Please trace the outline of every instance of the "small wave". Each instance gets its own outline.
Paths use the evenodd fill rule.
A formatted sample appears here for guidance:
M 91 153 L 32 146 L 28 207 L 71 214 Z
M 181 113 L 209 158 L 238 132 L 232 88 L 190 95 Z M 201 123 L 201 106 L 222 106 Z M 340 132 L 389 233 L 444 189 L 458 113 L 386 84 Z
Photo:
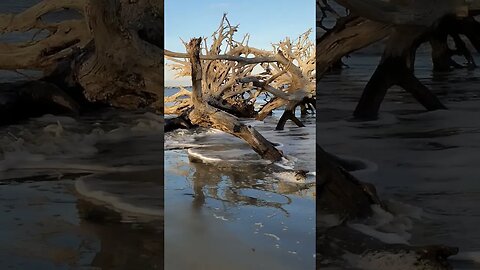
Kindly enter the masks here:
M 280 241 L 280 237 L 277 236 L 277 235 L 269 233 L 264 233 L 265 236 L 268 236 L 276 240 L 276 241 Z
M 249 151 L 242 151 L 241 149 L 220 151 L 221 150 L 210 149 L 207 147 L 203 147 L 200 152 L 200 148 L 191 148 L 187 150 L 189 157 L 192 162 L 201 162 L 207 164 L 231 164 L 235 163 L 246 164 L 246 165 L 251 164 L 267 165 L 272 163 L 270 161 L 261 159 L 257 156 L 251 155 L 254 154 L 253 150 Z
M 468 261 L 478 263 L 480 264 L 480 251 L 471 251 L 469 252 L 461 252 L 456 255 L 453 255 L 449 257 L 449 259 L 459 261 Z
M 108 174 L 97 174 L 97 175 L 81 177 L 75 181 L 75 191 L 84 198 L 94 203 L 101 204 L 127 216 L 132 216 L 140 217 L 145 216 L 155 218 L 159 218 L 163 217 L 163 207 L 155 206 L 152 202 L 152 206 L 148 206 L 148 200 L 154 200 L 155 203 L 162 198 L 157 193 L 154 197 L 153 190 L 150 198 L 147 198 L 148 194 L 140 193 L 138 194 L 130 188 L 130 192 L 128 186 L 122 188 L 121 191 L 115 191 L 115 184 L 119 184 L 108 180 L 102 180 L 102 176 L 107 178 Z M 131 184 L 135 186 L 136 189 L 141 188 L 136 191 L 142 191 L 141 187 L 139 187 L 142 183 L 131 182 Z M 143 188 L 143 191 L 151 190 L 151 184 Z M 135 193 L 129 195 L 128 192 Z
M 36 160 L 32 162 L 26 161 L 24 160 L 20 165 L 5 167 L 0 166 L 0 171 L 19 170 L 30 170 L 34 171 L 45 170 L 60 172 L 92 173 L 107 172 L 131 172 L 140 171 L 159 168 L 156 166 L 123 166 L 119 167 L 87 164 L 60 163 L 59 161 L 41 161 Z
M 324 215 L 318 215 L 317 218 L 317 226 L 321 228 L 328 228 L 340 225 L 343 221 L 338 215 L 331 214 L 328 214 Z
M 307 182 L 307 177 L 306 172 L 302 171 L 286 171 L 282 172 L 276 172 L 272 174 L 273 178 L 283 182 L 296 183 L 302 183 L 302 184 Z
M 99 152 L 98 145 L 104 143 L 116 143 L 133 137 L 149 135 L 163 134 L 163 126 L 156 115 L 148 114 L 134 115 L 132 119 L 121 119 L 128 122 L 110 122 L 90 124 L 86 119 L 78 120 L 67 117 L 47 115 L 34 119 L 23 125 L 5 127 L 0 138 L 0 171 L 20 169 L 64 169 L 87 171 L 110 171 L 109 167 L 103 168 L 92 165 L 88 168 L 83 167 L 82 162 L 89 159 L 93 159 Z
M 341 164 L 343 166 L 350 172 L 355 175 L 370 173 L 372 173 L 378 171 L 378 165 L 370 160 L 364 159 L 358 157 L 343 155 L 338 155 L 339 161 Z
M 401 235 L 395 232 L 383 232 L 378 230 L 374 227 L 368 225 L 362 224 L 349 224 L 350 227 L 366 235 L 368 235 L 381 241 L 388 244 L 409 244 L 407 238 L 406 240 L 407 237 Z
M 275 162 L 274 165 L 275 165 L 286 170 L 293 170 L 294 168 L 294 160 L 291 160 L 284 157 L 281 158 L 283 159 L 279 162 Z
M 409 232 L 413 227 L 413 220 L 421 219 L 423 215 L 423 209 L 392 200 L 390 201 L 386 201 L 386 206 L 389 211 L 384 210 L 378 205 L 372 205 L 372 209 L 373 213 L 372 217 L 365 221 L 365 223 L 353 223 L 349 224 L 350 227 L 372 237 L 373 237 L 385 243 L 392 244 L 408 244 L 412 234 Z
M 166 151 L 170 150 L 183 149 L 195 148 L 208 147 L 208 145 L 200 145 L 192 143 L 171 142 L 170 142 L 169 143 L 165 143 L 164 146 Z

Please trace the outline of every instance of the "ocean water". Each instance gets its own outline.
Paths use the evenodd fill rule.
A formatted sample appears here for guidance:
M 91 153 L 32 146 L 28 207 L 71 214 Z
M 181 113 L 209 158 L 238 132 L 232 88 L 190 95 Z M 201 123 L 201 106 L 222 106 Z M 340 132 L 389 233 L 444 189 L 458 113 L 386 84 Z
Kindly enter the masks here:
M 277 143 L 287 158 L 280 162 L 272 164 L 262 159 L 243 141 L 225 133 L 209 129 L 199 129 L 192 131 L 179 130 L 165 134 L 165 259 L 166 269 L 315 269 L 315 149 L 315 116 L 309 116 L 303 120 L 307 127 L 299 128 L 289 122 L 284 131 L 274 131 L 281 112 L 277 111 L 263 122 L 248 120 L 243 121 L 253 126 L 264 136 L 272 142 Z M 305 178 L 297 179 L 291 170 L 303 170 L 308 171 Z
M 50 115 L 28 120 L 9 126 L 0 127 L 0 227 L 0 269 L 163 269 L 163 117 L 143 111 L 131 112 L 105 110 L 94 114 L 85 114 L 76 119 Z M 41 1 L 38 0 L 7 0 L 0 3 L 0 13 L 18 13 Z M 30 79 L 23 74 L 36 78 L 42 75 L 38 72 L 21 70 L 22 74 L 9 71 L 0 71 L 0 83 Z M 30 41 L 37 31 L 33 30 L 26 33 L 7 33 L 0 37 L 1 43 L 23 42 Z M 75 18 L 78 14 L 63 10 L 43 17 L 44 21 L 52 22 Z M 39 33 L 35 38 L 42 38 L 46 33 Z
M 288 124 L 284 132 L 272 131 L 279 117 L 278 112 L 264 122 L 251 122 L 268 138 L 279 144 L 288 158 L 277 164 L 266 164 L 243 142 L 212 130 L 180 131 L 169 134 L 164 142 L 162 117 L 144 111 L 130 112 L 107 110 L 90 115 L 86 114 L 77 119 L 49 115 L 0 128 L 0 209 L 3 213 L 0 223 L 0 268 L 33 269 L 163 269 L 164 215 L 168 221 L 165 233 L 167 269 L 273 269 L 313 269 L 315 258 L 314 155 L 315 117 L 304 118 L 307 128 L 298 128 Z M 0 5 L 0 12 L 19 12 L 40 1 L 8 1 Z M 14 33 L 1 36 L 1 42 L 27 41 L 34 35 Z M 1 71 L 0 78 L 2 82 L 24 80 L 24 76 L 15 72 Z M 304 178 L 297 180 L 292 172 L 295 168 L 308 171 Z M 210 164 L 189 161 L 189 157 L 196 156 L 198 160 L 221 160 Z M 45 19 L 58 20 L 71 15 L 60 13 Z M 38 73 L 23 72 L 35 77 Z M 163 202 L 165 192 L 165 212 Z
M 48 115 L 6 127 L 0 127 L 0 210 L 2 214 L 0 221 L 0 265 L 6 269 L 70 269 L 74 268 L 95 269 L 132 269 L 140 266 L 144 269 L 161 269 L 163 262 L 163 122 L 160 116 L 144 112 L 126 112 L 107 110 L 95 115 L 85 115 L 77 119 Z
M 385 236 L 377 233 L 391 232 L 402 241 L 414 245 L 442 244 L 460 247 L 460 255 L 452 258 L 456 269 L 479 269 L 480 232 L 477 228 L 480 224 L 480 173 L 478 158 L 480 146 L 480 98 L 478 90 L 480 70 L 457 70 L 446 73 L 432 73 L 428 54 L 420 54 L 417 59 L 416 68 L 416 76 L 434 92 L 450 110 L 428 112 L 407 93 L 398 87 L 389 90 L 381 108 L 378 120 L 366 122 L 352 121 L 352 115 L 364 87 L 374 70 L 379 60 L 379 55 L 367 54 L 352 55 L 346 63 L 350 66 L 340 73 L 328 75 L 318 83 L 318 143 L 326 150 L 339 155 L 368 161 L 373 169 L 353 173 L 361 180 L 375 184 L 381 198 L 413 207 L 409 213 L 416 213 L 403 227 L 395 229 L 380 226 L 376 227 L 376 236 L 385 240 Z M 359 229 L 373 230 L 360 226 Z

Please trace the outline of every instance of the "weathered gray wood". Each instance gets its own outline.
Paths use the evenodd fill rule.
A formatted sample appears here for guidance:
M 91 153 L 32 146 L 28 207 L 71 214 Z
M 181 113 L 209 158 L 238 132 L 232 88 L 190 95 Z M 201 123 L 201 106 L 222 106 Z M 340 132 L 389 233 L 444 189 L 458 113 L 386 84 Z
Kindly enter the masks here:
M 248 46 L 248 35 L 242 41 L 237 41 L 233 34 L 237 31 L 237 26 L 232 26 L 225 15 L 213 36 L 211 41 L 205 40 L 200 57 L 202 62 L 203 74 L 202 86 L 204 90 L 204 101 L 214 107 L 239 117 L 256 118 L 261 121 L 274 110 L 284 106 L 288 107 L 292 111 L 314 97 L 315 89 L 314 77 L 315 63 L 314 45 L 309 40 L 310 31 L 308 31 L 295 40 L 286 39 L 274 45 L 274 51 L 262 50 Z M 167 51 L 165 55 L 170 60 L 174 62 L 170 67 L 176 71 L 178 76 L 190 76 L 190 62 L 181 59 L 186 58 L 187 54 Z M 268 93 L 273 99 L 257 113 L 253 105 L 262 93 Z M 186 102 L 180 97 L 174 106 L 166 108 L 169 113 L 180 114 L 185 108 Z M 260 66 L 266 71 L 259 74 L 253 70 Z M 291 117 L 285 117 L 281 120 L 287 119 L 296 119 Z M 283 128 L 284 124 L 279 124 L 278 128 Z M 169 97 L 170 102 L 175 101 Z M 206 45 L 210 41 L 212 45 Z M 300 127 L 299 121 L 295 121 Z
M 391 26 L 383 23 L 370 20 L 356 16 L 349 16 L 337 22 L 337 25 L 332 29 L 317 39 L 316 71 L 317 77 L 317 81 L 321 79 L 324 74 L 336 63 L 341 60 L 342 57 L 368 46 L 385 38 L 391 33 Z
M 247 142 L 252 148 L 256 152 L 262 157 L 274 161 L 278 161 L 282 159 L 283 155 L 280 151 L 275 148 L 273 144 L 266 139 L 252 127 L 242 123 L 234 116 L 210 105 L 204 99 L 203 92 L 210 89 L 202 90 L 202 83 L 203 71 L 199 54 L 200 50 L 201 38 L 190 40 L 187 46 L 187 51 L 190 56 L 192 84 L 192 97 L 193 108 L 189 115 L 190 122 L 204 127 L 218 129 L 235 136 L 241 138 Z

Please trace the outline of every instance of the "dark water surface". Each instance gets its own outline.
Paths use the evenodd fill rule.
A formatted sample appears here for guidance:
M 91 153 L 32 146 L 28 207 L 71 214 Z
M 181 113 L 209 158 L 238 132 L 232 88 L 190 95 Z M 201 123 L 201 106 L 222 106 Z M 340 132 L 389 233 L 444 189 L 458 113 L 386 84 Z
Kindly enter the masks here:
M 0 128 L 0 242 L 0 269 L 163 269 L 163 121 L 160 116 L 144 112 L 127 112 L 107 110 L 91 115 L 84 115 L 77 119 L 49 115 Z M 34 29 L 25 33 L 7 33 L 0 37 L 2 43 L 20 43 L 44 37 L 46 33 Z M 40 2 L 39 0 L 5 0 L 0 3 L 0 13 L 18 13 Z M 77 12 L 62 10 L 42 17 L 45 22 L 55 22 L 79 17 Z M 0 71 L 0 82 L 5 82 L 32 79 L 21 74 L 10 71 Z M 38 72 L 25 71 L 20 72 L 37 79 L 42 75 Z
M 351 121 L 353 112 L 365 85 L 378 63 L 379 57 L 371 55 L 353 55 L 348 62 L 350 68 L 346 69 L 340 74 L 329 75 L 320 81 L 318 105 L 320 109 L 318 117 L 318 143 L 332 153 L 364 159 L 376 164 L 376 169 L 367 171 L 357 175 L 361 180 L 374 183 L 378 189 L 382 198 L 402 202 L 416 207 L 421 211 L 420 219 L 413 219 L 413 226 L 405 237 L 410 243 L 415 245 L 442 244 L 459 247 L 464 256 L 467 251 L 470 258 L 479 262 L 480 240 L 480 163 L 478 159 L 480 147 L 480 96 L 479 88 L 480 70 L 457 70 L 449 73 L 437 74 L 432 73 L 428 55 L 420 55 L 417 61 L 416 74 L 441 100 L 450 110 L 444 111 L 426 112 L 409 94 L 398 88 L 390 89 L 382 106 L 379 120 L 367 122 Z M 480 265 L 463 266 L 459 261 L 456 269 L 479 269 Z
M 0 221 L 0 265 L 2 269 L 139 269 L 162 269 L 163 265 L 163 147 L 163 126 L 161 118 L 150 113 L 106 111 L 99 115 L 91 116 L 86 115 L 77 120 L 65 117 L 46 116 L 19 124 L 0 128 L 0 210 L 2 214 Z

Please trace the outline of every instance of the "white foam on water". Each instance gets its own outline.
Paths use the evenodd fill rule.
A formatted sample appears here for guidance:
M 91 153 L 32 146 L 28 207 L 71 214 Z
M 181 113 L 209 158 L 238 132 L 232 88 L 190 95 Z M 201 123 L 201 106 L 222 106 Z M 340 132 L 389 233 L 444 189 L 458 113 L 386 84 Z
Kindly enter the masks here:
M 469 251 L 467 252 L 459 252 L 458 254 L 450 256 L 449 258 L 450 260 L 463 261 L 467 261 L 474 262 L 480 264 L 480 251 Z
M 104 191 L 92 190 L 85 184 L 83 176 L 75 181 L 75 190 L 82 196 L 89 200 L 103 204 L 111 207 L 115 210 L 124 213 L 138 215 L 144 215 L 158 218 L 163 216 L 163 210 L 152 208 L 146 207 L 144 206 L 140 207 L 124 201 L 118 196 Z
M 395 201 L 386 201 L 386 207 L 392 212 L 389 212 L 383 209 L 378 205 L 372 205 L 372 210 L 373 212 L 372 217 L 365 221 L 365 223 L 353 223 L 349 224 L 350 227 L 372 237 L 373 237 L 385 243 L 392 244 L 408 244 L 411 237 L 410 231 L 413 227 L 413 220 L 422 218 L 424 212 L 420 208 Z
M 164 146 L 165 150 L 169 150 L 182 148 L 187 149 L 187 148 L 202 147 L 203 145 L 196 143 L 196 138 L 199 136 L 187 130 L 180 129 L 174 131 L 165 133 Z
M 393 200 L 386 200 L 384 202 L 389 211 L 393 213 L 398 217 L 407 217 L 419 220 L 423 218 L 425 214 L 422 208 L 404 203 L 399 201 Z
M 209 157 L 201 154 L 194 151 L 194 149 L 188 149 L 187 152 L 189 156 L 197 159 L 202 161 L 203 163 L 212 164 L 218 163 L 222 162 L 222 159 L 218 158 Z
M 338 157 L 348 163 L 359 164 L 361 164 L 363 168 L 353 171 L 349 172 L 355 176 L 359 176 L 361 174 L 372 173 L 378 171 L 378 166 L 375 162 L 365 159 L 357 157 L 344 155 L 337 155 Z
M 269 233 L 264 233 L 265 236 L 268 236 L 273 238 L 277 241 L 280 241 L 280 237 L 277 236 L 277 235 Z
M 82 165 L 85 161 L 94 157 L 98 152 L 97 144 L 116 142 L 140 135 L 156 134 L 163 135 L 163 126 L 157 115 L 147 113 L 127 123 L 114 123 L 117 127 L 106 128 L 99 124 L 91 124 L 87 126 L 73 118 L 47 115 L 34 119 L 22 126 L 10 126 L 4 128 L 4 133 L 0 135 L 0 171 L 20 169 L 67 169 L 85 171 L 111 171 L 111 168 L 98 166 L 96 164 Z
M 224 221 L 228 221 L 228 219 L 223 216 L 216 215 L 214 212 L 213 215 L 216 219 L 220 219 Z
M 402 236 L 396 233 L 381 232 L 381 231 L 376 230 L 376 228 L 363 224 L 349 224 L 349 228 L 350 227 L 369 236 L 373 237 L 385 243 L 390 244 L 408 244 L 408 241 Z
M 272 163 L 268 160 L 260 159 L 251 159 L 247 158 L 243 159 L 237 157 L 241 157 L 245 152 L 240 150 L 236 151 L 237 150 L 232 150 L 229 156 L 225 155 L 219 155 L 219 151 L 212 149 L 210 150 L 206 147 L 201 147 L 203 154 L 198 151 L 199 148 L 190 148 L 186 151 L 190 157 L 201 161 L 206 164 L 230 164 L 235 163 L 248 164 L 252 164 L 267 165 Z M 232 158 L 233 155 L 237 158 Z M 225 154 L 229 154 L 226 151 Z
M 340 225 L 343 221 L 338 215 L 332 214 L 328 214 L 324 215 L 321 215 L 317 216 L 317 226 L 319 227 L 328 228 Z
M 40 122 L 55 123 L 60 122 L 66 124 L 75 124 L 77 121 L 73 118 L 65 116 L 60 116 L 49 114 L 46 114 L 33 120 Z
M 57 161 L 47 161 L 33 160 L 35 161 L 22 160 L 20 165 L 5 167 L 0 166 L 0 171 L 13 170 L 30 170 L 35 171 L 44 170 L 64 172 L 87 173 L 110 172 L 124 172 L 143 171 L 143 170 L 156 168 L 156 166 L 129 166 L 115 167 L 99 165 L 87 164 L 60 163 Z
M 164 146 L 166 151 L 171 150 L 178 149 L 182 149 L 197 148 L 208 147 L 208 145 L 199 145 L 194 143 L 190 143 L 172 142 L 168 142 L 170 143 L 165 143 Z
M 283 156 L 280 162 L 275 162 L 274 165 L 275 165 L 286 170 L 293 170 L 294 168 L 294 162 L 284 157 Z
M 306 183 L 306 177 L 298 176 L 297 175 L 295 172 L 296 171 L 287 171 L 283 172 L 278 172 L 272 173 L 272 176 L 273 178 L 278 180 L 279 181 L 293 183 Z

